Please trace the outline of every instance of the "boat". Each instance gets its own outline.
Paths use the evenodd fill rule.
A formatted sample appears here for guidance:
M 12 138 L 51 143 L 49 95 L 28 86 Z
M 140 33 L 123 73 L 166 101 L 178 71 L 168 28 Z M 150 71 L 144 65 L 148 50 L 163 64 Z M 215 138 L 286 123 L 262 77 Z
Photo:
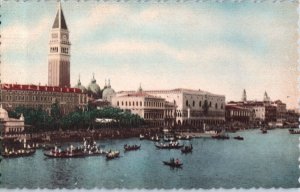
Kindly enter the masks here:
M 106 155 L 106 160 L 109 160 L 114 159 L 119 157 L 120 152 L 118 151 L 109 151 Z
M 182 167 L 183 163 L 181 163 L 178 159 L 174 160 L 173 158 L 169 161 L 163 161 L 163 164 L 174 168 L 178 168 Z
M 292 134 L 300 134 L 300 129 L 294 130 L 296 129 L 289 129 L 289 133 Z
M 215 139 L 221 139 L 222 140 L 229 139 L 231 138 L 227 135 L 223 135 L 217 134 L 218 135 L 213 135 L 212 138 Z
M 65 150 L 58 149 L 58 148 L 56 145 L 54 149 L 46 151 L 44 153 L 45 156 L 51 158 L 71 158 L 84 157 L 86 156 L 85 152 L 81 149 L 79 148 L 75 148 L 71 145 L 70 147 Z
M 244 138 L 240 136 L 235 136 L 234 139 L 239 140 L 244 140 Z
M 267 129 L 266 128 L 262 128 L 261 130 L 262 134 L 266 134 L 267 133 Z
M 140 140 L 144 140 L 145 138 L 145 136 L 141 134 L 139 136 Z
M 183 145 L 181 145 L 177 142 L 171 142 L 169 143 L 156 143 L 155 146 L 159 149 L 179 149 L 183 147 Z
M 139 150 L 141 146 L 142 145 L 137 146 L 139 145 L 129 145 L 125 144 L 124 147 L 124 151 L 127 152 L 125 151 L 130 151 Z
M 5 149 L 5 151 L 1 153 L 2 157 L 6 158 L 10 158 L 25 157 L 30 156 L 34 154 L 35 154 L 36 150 L 34 149 L 21 149 L 14 151 L 16 150 L 11 150 Z
M 155 136 L 151 136 L 147 138 L 148 140 L 157 142 L 161 140 L 160 139 L 157 135 Z
M 193 149 L 192 143 L 190 146 L 184 146 L 181 150 L 182 153 L 191 153 Z
M 184 136 L 178 135 L 180 136 L 176 136 L 176 139 L 181 140 L 190 140 L 193 138 L 191 136 L 187 135 L 188 136 Z

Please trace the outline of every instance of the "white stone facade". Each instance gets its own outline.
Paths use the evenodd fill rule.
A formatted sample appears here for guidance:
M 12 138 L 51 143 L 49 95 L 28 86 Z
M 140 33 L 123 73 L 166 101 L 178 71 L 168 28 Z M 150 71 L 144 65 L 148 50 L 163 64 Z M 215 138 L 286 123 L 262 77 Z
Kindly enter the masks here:
M 160 97 L 173 104 L 176 105 L 176 124 L 180 125 L 191 124 L 195 126 L 202 126 L 203 123 L 210 124 L 217 124 L 221 123 L 225 121 L 225 95 L 218 95 L 199 90 L 181 89 L 174 89 L 172 90 L 158 90 L 144 91 L 147 93 L 154 96 Z M 134 92 L 132 91 L 122 91 L 117 94 L 117 96 L 125 95 Z M 206 101 L 208 108 L 206 113 L 203 106 Z

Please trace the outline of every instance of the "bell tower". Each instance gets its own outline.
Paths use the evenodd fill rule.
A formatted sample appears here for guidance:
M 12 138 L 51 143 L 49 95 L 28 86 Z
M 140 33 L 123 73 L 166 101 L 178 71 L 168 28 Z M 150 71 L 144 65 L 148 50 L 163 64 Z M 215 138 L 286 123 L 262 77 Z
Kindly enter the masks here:
M 61 5 L 59 1 L 58 10 L 52 27 L 50 40 L 49 44 L 48 65 L 48 86 L 70 87 L 70 51 L 69 32 L 66 23 Z

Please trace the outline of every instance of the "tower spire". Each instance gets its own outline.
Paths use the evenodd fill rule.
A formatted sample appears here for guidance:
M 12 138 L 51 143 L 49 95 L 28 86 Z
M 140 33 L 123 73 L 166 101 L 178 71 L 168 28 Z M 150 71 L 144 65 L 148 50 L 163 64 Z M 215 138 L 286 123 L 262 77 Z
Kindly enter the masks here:
M 243 90 L 242 101 L 244 102 L 248 101 L 247 100 L 246 90 L 245 89 Z

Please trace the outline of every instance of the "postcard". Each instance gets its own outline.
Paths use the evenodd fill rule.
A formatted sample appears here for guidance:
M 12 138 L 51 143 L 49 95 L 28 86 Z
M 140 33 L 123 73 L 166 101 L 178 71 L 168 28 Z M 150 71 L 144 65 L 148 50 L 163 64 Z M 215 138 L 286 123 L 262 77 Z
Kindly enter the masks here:
M 224 188 L 229 189 L 272 188 L 299 189 L 299 125 L 298 54 L 297 50 L 298 30 L 298 1 L 78 1 L 1 1 L 1 18 L 0 133 L 1 150 L 0 165 L 0 189 L 28 188 L 63 189 L 201 189 Z

